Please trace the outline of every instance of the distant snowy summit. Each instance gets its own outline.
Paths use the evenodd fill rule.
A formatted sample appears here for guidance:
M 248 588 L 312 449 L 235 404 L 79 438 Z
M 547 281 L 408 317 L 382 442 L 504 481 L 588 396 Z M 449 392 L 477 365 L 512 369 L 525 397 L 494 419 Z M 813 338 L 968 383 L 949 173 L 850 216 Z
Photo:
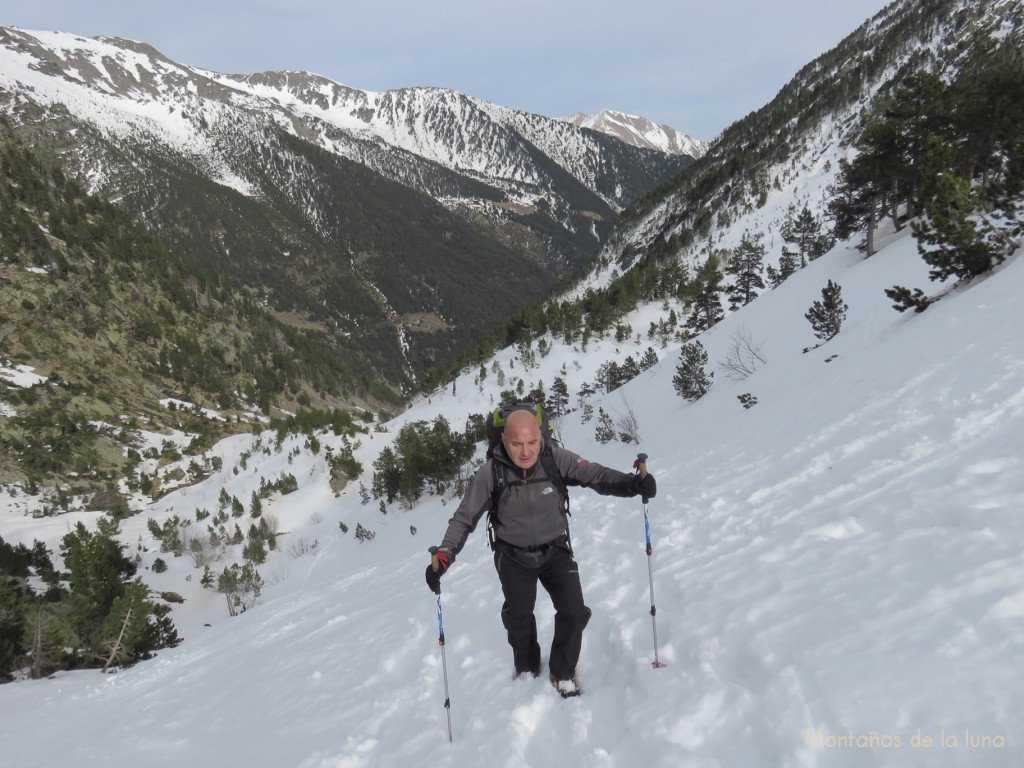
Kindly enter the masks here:
M 604 109 L 594 114 L 577 113 L 561 119 L 577 126 L 594 130 L 617 138 L 622 141 L 635 146 L 652 149 L 675 155 L 684 154 L 696 158 L 703 156 L 707 151 L 710 142 L 698 140 L 667 125 L 655 123 L 648 119 L 611 110 Z

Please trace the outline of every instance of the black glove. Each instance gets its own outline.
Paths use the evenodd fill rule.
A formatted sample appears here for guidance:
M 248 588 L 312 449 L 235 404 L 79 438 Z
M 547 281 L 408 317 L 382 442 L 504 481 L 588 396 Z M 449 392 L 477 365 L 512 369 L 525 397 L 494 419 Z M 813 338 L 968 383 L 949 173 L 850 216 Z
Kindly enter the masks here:
M 435 570 L 433 561 L 427 566 L 425 574 L 426 582 L 431 591 L 436 594 L 440 594 L 440 581 L 441 577 L 448 569 L 450 562 L 448 555 L 439 549 L 435 554 L 437 563 L 437 569 Z
M 657 485 L 654 476 L 648 473 L 643 476 L 639 474 L 634 474 L 632 482 L 632 488 L 636 495 L 641 495 L 644 499 L 655 498 L 657 491 Z

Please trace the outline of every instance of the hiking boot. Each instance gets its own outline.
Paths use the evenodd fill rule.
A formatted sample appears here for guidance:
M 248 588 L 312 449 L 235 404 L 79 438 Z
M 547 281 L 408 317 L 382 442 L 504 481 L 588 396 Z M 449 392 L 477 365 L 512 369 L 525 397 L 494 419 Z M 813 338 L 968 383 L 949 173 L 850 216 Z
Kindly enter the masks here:
M 582 693 L 576 677 L 562 680 L 552 673 L 549 677 L 551 683 L 563 698 L 577 697 Z

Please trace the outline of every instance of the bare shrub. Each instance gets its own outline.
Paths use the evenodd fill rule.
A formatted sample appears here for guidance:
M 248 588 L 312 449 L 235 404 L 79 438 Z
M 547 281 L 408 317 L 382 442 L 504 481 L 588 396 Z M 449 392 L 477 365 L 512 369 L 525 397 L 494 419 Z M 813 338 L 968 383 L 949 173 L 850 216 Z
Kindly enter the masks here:
M 641 442 L 642 437 L 638 421 L 633 403 L 626 398 L 620 391 L 620 396 L 623 406 L 623 413 L 618 415 L 615 425 L 618 431 L 620 440 L 626 443 L 632 442 L 638 444 Z
M 311 541 L 305 537 L 301 537 L 291 543 L 288 551 L 296 559 L 305 555 L 315 552 L 319 546 L 319 542 L 315 539 Z
M 202 568 L 217 561 L 222 555 L 225 549 L 223 544 L 215 542 L 208 532 L 197 530 L 192 524 L 181 528 L 179 538 L 183 552 L 187 552 L 195 568 Z
M 260 526 L 267 535 L 272 536 L 276 536 L 280 531 L 280 520 L 274 515 L 268 514 L 264 514 L 261 519 Z
M 744 380 L 755 372 L 759 366 L 767 362 L 762 350 L 763 344 L 755 343 L 748 328 L 743 326 L 732 334 L 730 350 L 725 359 L 718 364 L 720 368 L 728 378 L 738 381 Z
M 274 566 L 265 580 L 265 584 L 269 586 L 275 586 L 284 582 L 290 575 L 290 571 L 284 564 Z

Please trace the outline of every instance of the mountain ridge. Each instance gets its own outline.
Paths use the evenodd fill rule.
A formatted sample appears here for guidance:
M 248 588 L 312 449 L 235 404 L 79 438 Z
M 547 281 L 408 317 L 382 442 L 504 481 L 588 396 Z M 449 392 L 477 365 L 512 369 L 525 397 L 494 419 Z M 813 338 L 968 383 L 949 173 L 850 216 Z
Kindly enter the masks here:
M 673 154 L 684 154 L 698 159 L 707 153 L 710 142 L 697 139 L 667 125 L 654 122 L 642 116 L 632 115 L 609 109 L 602 109 L 595 113 L 577 112 L 561 119 L 567 122 L 614 136 L 627 143 Z
M 364 91 L 312 73 L 289 71 L 268 71 L 243 75 L 224 74 L 174 62 L 146 43 L 108 37 L 85 38 L 65 33 L 43 33 L 11 27 L 1 28 L 0 37 L 7 49 L 46 63 L 32 68 L 111 95 L 145 97 L 195 108 L 196 100 L 189 102 L 184 93 L 238 104 L 241 108 L 266 110 L 278 120 L 309 118 L 305 131 L 354 130 L 363 134 L 359 137 L 403 149 L 456 170 L 482 172 L 495 157 L 494 146 L 512 139 L 503 133 L 514 123 L 514 128 L 529 128 L 534 136 L 546 131 L 565 143 L 577 143 L 580 148 L 556 158 L 564 168 L 588 184 L 597 174 L 594 160 L 608 145 L 602 137 L 582 133 L 569 123 L 492 104 L 442 87 L 408 87 L 379 92 Z M 539 174 L 516 156 L 511 164 L 498 168 L 494 177 L 537 183 Z M 431 119 L 452 112 L 462 115 L 463 134 L 443 136 L 431 128 Z M 337 132 L 322 142 L 336 150 L 349 152 L 353 160 L 359 156 L 358 147 L 341 145 Z M 629 186 L 623 194 L 604 198 L 609 205 L 621 208 L 628 200 Z M 301 105 L 306 110 L 302 116 L 288 111 L 287 107 Z M 10 75 L 6 79 L 7 88 L 15 87 L 19 79 Z M 478 120 L 482 113 L 492 119 L 489 123 Z M 480 137 L 479 127 L 494 135 Z M 413 124 L 427 130 L 409 131 Z M 649 158 L 670 154 L 658 151 Z M 591 191 L 600 194 L 596 186 L 590 184 Z M 134 59 L 124 52 L 138 54 Z M 442 129 L 451 132 L 450 123 Z
M 277 311 L 298 312 L 378 361 L 377 374 L 407 393 L 435 363 L 452 361 L 486 339 L 505 316 L 542 297 L 554 283 L 588 264 L 618 212 L 634 197 L 691 160 L 628 146 L 617 140 L 553 120 L 491 105 L 447 89 L 411 88 L 373 94 L 306 73 L 220 74 L 174 62 L 145 43 L 4 28 L 0 32 L 0 107 L 28 143 L 94 192 L 118 201 L 202 269 L 226 270 L 244 289 L 258 293 Z M 389 328 L 363 339 L 365 329 Z M 442 324 L 415 321 L 431 314 Z M 444 325 L 454 333 L 430 331 Z

